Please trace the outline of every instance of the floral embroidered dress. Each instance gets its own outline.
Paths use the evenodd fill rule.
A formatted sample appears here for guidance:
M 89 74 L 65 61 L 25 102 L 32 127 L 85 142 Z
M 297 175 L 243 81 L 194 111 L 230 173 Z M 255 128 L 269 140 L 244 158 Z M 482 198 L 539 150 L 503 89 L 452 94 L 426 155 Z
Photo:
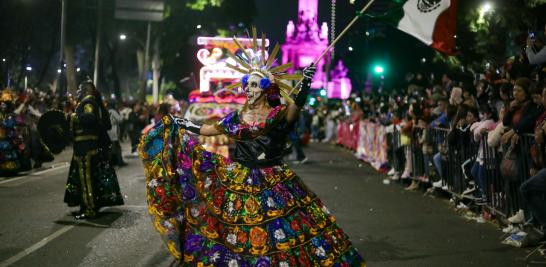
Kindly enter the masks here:
M 0 114 L 0 176 L 5 176 L 14 175 L 23 169 L 25 165 L 31 165 L 28 159 L 23 156 L 26 148 L 22 134 L 16 128 L 24 126 L 24 121 L 22 117 L 11 113 L 9 114 Z
M 179 127 L 170 117 L 166 117 L 141 139 L 140 155 L 144 163 L 147 185 L 148 209 L 155 227 L 162 236 L 170 252 L 182 265 L 195 266 L 365 266 L 364 261 L 350 242 L 347 235 L 337 226 L 335 219 L 314 193 L 309 190 L 300 179 L 282 160 L 289 126 L 285 119 L 286 106 L 277 106 L 269 114 L 265 123 L 254 126 L 241 122 L 238 112 L 230 113 L 215 125 L 219 130 L 235 140 L 235 152 L 230 159 L 208 152 L 198 143 L 197 138 Z

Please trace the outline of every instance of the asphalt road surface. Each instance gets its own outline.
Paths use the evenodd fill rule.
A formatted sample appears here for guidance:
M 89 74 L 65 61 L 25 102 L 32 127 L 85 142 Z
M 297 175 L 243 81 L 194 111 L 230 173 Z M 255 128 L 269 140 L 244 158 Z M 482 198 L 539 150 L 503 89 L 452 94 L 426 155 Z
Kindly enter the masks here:
M 406 192 L 400 184 L 382 185 L 383 176 L 353 157 L 351 153 L 337 147 L 315 144 L 305 149 L 310 161 L 303 165 L 294 165 L 294 169 L 325 203 L 370 266 L 537 266 L 523 259 L 531 249 L 521 249 L 500 244 L 502 233 L 496 226 L 488 223 L 480 224 L 466 220 L 453 210 L 452 206 L 444 199 L 427 197 L 417 192 Z M 76 221 L 69 213 L 78 209 L 70 209 L 62 202 L 71 152 L 66 151 L 40 171 L 9 178 L 0 178 L 0 266 L 170 266 L 172 260 L 152 226 L 146 210 L 144 175 L 142 166 L 137 158 L 125 157 L 129 165 L 117 170 L 120 186 L 125 199 L 125 206 L 102 209 L 102 217 L 91 221 Z

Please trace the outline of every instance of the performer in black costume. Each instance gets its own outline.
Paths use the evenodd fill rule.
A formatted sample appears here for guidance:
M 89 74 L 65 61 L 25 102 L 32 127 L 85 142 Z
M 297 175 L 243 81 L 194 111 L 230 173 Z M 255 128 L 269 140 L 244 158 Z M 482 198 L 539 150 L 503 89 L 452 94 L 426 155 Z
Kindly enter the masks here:
M 76 219 L 94 218 L 101 207 L 108 206 L 123 205 L 123 198 L 121 194 L 116 174 L 110 162 L 110 149 L 111 143 L 106 132 L 111 128 L 108 112 L 101 101 L 101 97 L 92 82 L 86 81 L 81 84 L 77 93 L 79 102 L 75 111 L 69 119 L 70 127 L 73 137 L 73 144 L 74 152 L 67 181 L 64 201 L 70 206 L 80 206 L 80 212 L 75 215 Z

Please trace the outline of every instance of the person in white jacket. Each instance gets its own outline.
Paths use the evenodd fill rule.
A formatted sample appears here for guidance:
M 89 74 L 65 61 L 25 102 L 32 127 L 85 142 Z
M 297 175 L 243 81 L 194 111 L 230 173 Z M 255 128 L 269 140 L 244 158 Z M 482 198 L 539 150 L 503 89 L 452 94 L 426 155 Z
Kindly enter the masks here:
M 485 179 L 484 158 L 484 149 L 485 141 L 482 137 L 487 133 L 495 129 L 497 124 L 495 120 L 496 118 L 493 108 L 486 104 L 480 107 L 479 112 L 480 121 L 473 124 L 470 129 L 472 132 L 473 138 L 475 142 L 479 142 L 479 146 L 476 161 L 473 166 L 471 170 L 471 174 L 479 191 L 479 202 L 486 202 L 486 183 Z
M 123 122 L 123 117 L 117 109 L 117 105 L 115 101 L 110 101 L 108 105 L 111 124 L 112 126 L 110 130 L 108 131 L 108 135 L 112 143 L 111 155 L 112 157 L 112 162 L 116 164 L 121 167 L 128 164 L 123 160 L 121 147 L 119 139 L 120 133 L 120 127 Z
M 530 64 L 537 65 L 541 64 L 546 62 L 546 46 L 543 42 L 543 40 L 539 39 L 535 36 L 534 37 L 535 33 L 531 33 L 527 40 L 526 53 L 528 59 Z M 544 27 L 544 33 L 546 36 L 546 24 Z M 539 43 L 539 47 L 537 47 L 537 43 Z

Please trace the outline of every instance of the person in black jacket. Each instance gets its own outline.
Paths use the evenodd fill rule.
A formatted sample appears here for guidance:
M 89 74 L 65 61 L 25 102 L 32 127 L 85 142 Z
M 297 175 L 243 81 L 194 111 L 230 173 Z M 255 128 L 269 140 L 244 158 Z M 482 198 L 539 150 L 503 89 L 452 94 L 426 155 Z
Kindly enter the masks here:
M 101 207 L 119 205 L 123 205 L 123 198 L 121 194 L 116 174 L 110 162 L 111 141 L 106 133 L 111 127 L 109 114 L 102 102 L 100 94 L 91 81 L 86 81 L 80 85 L 77 95 L 79 102 L 70 118 L 70 128 L 73 138 L 73 154 L 66 186 L 64 201 L 69 207 L 80 206 L 80 211 L 74 215 L 76 219 L 85 219 L 94 218 Z
M 520 135 L 527 133 L 533 133 L 536 118 L 540 115 L 541 111 L 539 107 L 531 100 L 531 94 L 530 90 L 531 84 L 531 80 L 527 78 L 520 78 L 516 80 L 513 91 L 514 99 L 508 107 L 503 119 L 503 124 L 510 129 L 502 136 L 501 143 L 507 143 L 510 139 L 513 143 L 517 143 Z

